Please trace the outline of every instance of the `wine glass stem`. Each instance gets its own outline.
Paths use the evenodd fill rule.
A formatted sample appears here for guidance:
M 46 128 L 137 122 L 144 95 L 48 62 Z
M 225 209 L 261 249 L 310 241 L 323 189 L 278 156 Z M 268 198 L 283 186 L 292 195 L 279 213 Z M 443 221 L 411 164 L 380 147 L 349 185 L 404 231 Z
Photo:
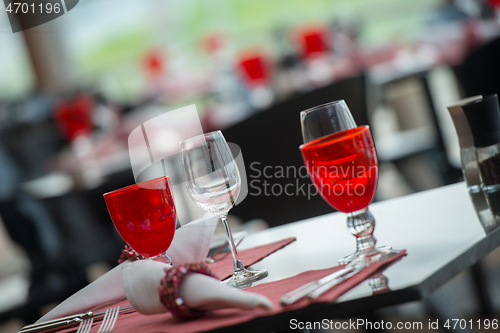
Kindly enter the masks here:
M 234 270 L 235 274 L 236 273 L 240 271 L 245 270 L 245 268 L 241 261 L 236 249 L 236 248 L 230 228 L 226 218 L 227 215 L 221 215 L 220 217 L 222 221 L 227 237 L 228 243 L 229 244 L 233 260 Z
M 168 261 L 168 263 L 172 264 L 172 260 L 171 259 L 167 254 L 166 252 L 161 255 Z
M 376 240 L 373 235 L 374 230 L 375 226 L 375 220 L 368 207 L 354 212 L 347 214 L 347 225 L 349 230 L 356 238 L 356 247 L 357 252 L 362 252 L 371 250 L 375 248 Z

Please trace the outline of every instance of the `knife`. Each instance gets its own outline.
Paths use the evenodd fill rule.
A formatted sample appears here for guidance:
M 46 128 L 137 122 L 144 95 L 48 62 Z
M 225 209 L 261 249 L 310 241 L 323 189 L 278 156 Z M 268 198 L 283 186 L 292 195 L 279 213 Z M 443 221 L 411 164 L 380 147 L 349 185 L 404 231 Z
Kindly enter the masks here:
M 350 271 L 332 280 L 328 281 L 327 281 L 319 286 L 318 286 L 313 290 L 307 294 L 308 299 L 309 298 L 313 298 L 313 299 L 318 297 L 335 286 L 362 271 L 367 265 L 362 268 Z
M 32 327 L 24 327 L 19 333 L 29 333 L 46 332 L 50 332 L 64 328 L 67 328 L 75 326 L 81 323 L 84 320 L 78 317 L 77 317 L 72 319 L 64 319 L 56 321 L 56 320 L 49 322 L 42 323 L 41 325 L 29 325 Z
M 280 300 L 280 304 L 284 306 L 292 304 L 301 299 L 307 296 L 309 298 L 316 298 L 333 287 L 360 272 L 371 264 L 382 261 L 394 256 L 399 253 L 399 251 L 389 250 L 391 251 L 377 253 L 370 255 L 363 256 L 354 260 L 341 270 L 334 272 L 318 280 L 310 282 L 284 295 Z
M 354 275 L 360 272 L 367 267 L 372 264 L 386 260 L 398 254 L 400 252 L 392 249 L 388 251 L 383 251 L 374 255 L 365 257 L 365 264 L 359 267 L 359 269 L 355 269 L 339 277 L 334 280 L 328 281 L 314 289 L 314 290 L 307 295 L 308 298 L 316 298 L 336 285 L 348 279 Z
M 284 306 L 292 304 L 306 296 L 312 292 L 316 289 L 321 287 L 324 285 L 328 285 L 333 281 L 346 276 L 353 272 L 358 272 L 367 266 L 368 266 L 368 262 L 365 260 L 355 260 L 342 269 L 332 273 L 318 280 L 313 281 L 306 284 L 284 295 L 280 300 L 280 304 Z

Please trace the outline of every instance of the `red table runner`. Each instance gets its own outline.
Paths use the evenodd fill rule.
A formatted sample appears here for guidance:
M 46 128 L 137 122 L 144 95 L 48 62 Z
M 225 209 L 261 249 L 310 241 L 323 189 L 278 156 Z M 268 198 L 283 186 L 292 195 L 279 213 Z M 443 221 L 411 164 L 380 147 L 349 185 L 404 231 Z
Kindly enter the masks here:
M 279 304 L 280 298 L 285 294 L 311 281 L 319 279 L 344 267 L 338 266 L 326 269 L 309 271 L 298 274 L 289 278 L 259 285 L 244 290 L 261 294 L 269 298 L 274 305 L 274 310 L 266 311 L 259 309 L 250 310 L 232 309 L 224 309 L 213 311 L 198 319 L 189 321 L 182 321 L 172 317 L 169 313 L 159 314 L 146 316 L 138 313 L 122 314 L 118 318 L 114 331 L 122 333 L 157 333 L 161 332 L 170 333 L 186 333 L 201 332 L 243 323 L 258 317 L 275 315 L 279 313 L 298 309 L 319 302 L 334 302 L 338 297 L 368 278 L 379 273 L 406 255 L 406 251 L 402 250 L 398 255 L 384 261 L 372 265 L 346 281 L 334 287 L 316 299 L 303 299 L 295 304 L 284 307 Z M 99 328 L 101 322 L 96 322 L 90 333 L 95 333 Z M 125 306 L 129 304 L 126 300 L 115 305 Z M 77 329 L 73 328 L 63 332 L 71 332 Z

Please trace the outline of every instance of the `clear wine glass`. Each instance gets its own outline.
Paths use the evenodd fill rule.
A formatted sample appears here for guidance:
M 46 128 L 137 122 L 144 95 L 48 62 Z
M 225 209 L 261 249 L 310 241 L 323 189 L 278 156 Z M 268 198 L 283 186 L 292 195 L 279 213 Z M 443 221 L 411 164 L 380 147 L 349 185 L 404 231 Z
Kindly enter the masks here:
M 240 174 L 235 160 L 221 131 L 215 131 L 191 138 L 180 143 L 181 157 L 188 191 L 193 201 L 203 209 L 219 216 L 223 224 L 233 258 L 234 272 L 230 278 L 223 282 L 237 288 L 244 288 L 259 280 L 265 278 L 268 274 L 267 270 L 251 271 L 246 269 L 240 259 L 235 246 L 230 228 L 226 219 L 229 211 L 235 203 L 239 194 L 241 186 Z
M 176 220 L 177 216 L 171 184 L 168 176 L 164 176 L 115 190 L 104 194 L 104 198 L 111 218 L 117 231 L 123 239 L 134 251 L 147 258 L 151 259 L 160 255 L 164 256 L 169 261 L 171 261 L 166 254 L 167 249 L 169 248 L 173 240 L 176 228 Z
M 301 112 L 301 124 L 304 144 L 299 147 L 310 176 L 324 200 L 334 208 L 347 214 L 347 225 L 349 230 L 356 238 L 356 252 L 340 260 L 339 264 L 345 264 L 360 256 L 371 255 L 390 250 L 390 248 L 375 248 L 376 240 L 373 235 L 375 220 L 368 207 L 374 196 L 377 184 L 378 174 L 378 165 L 376 152 L 369 126 L 357 126 L 345 102 L 341 100 L 318 106 Z

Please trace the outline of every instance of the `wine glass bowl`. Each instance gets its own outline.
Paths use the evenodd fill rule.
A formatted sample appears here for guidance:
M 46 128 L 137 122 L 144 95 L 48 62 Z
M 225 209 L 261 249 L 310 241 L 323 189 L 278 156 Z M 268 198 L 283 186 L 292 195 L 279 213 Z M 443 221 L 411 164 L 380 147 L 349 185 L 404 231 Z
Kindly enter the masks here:
M 368 206 L 374 197 L 377 183 L 377 161 L 374 144 L 368 126 L 361 126 L 356 128 L 334 133 L 302 145 L 300 149 L 310 176 L 324 200 L 336 209 L 346 213 L 351 213 L 362 209 Z
M 229 225 L 227 221 L 227 215 L 229 211 L 235 204 L 241 189 L 241 179 L 237 164 L 221 131 L 214 131 L 180 142 L 181 158 L 188 192 L 195 203 L 203 209 L 220 217 L 224 227 L 233 259 L 234 271 L 233 275 L 223 282 L 237 288 L 244 288 L 259 280 L 265 278 L 268 274 L 267 270 L 251 271 L 246 269 L 242 263 L 237 252 Z
M 133 250 L 147 258 L 153 258 L 160 255 L 164 255 L 171 244 L 175 233 L 177 216 L 172 189 L 168 175 L 115 190 L 104 194 L 104 198 L 111 218 L 115 227 L 122 238 Z
M 349 129 L 357 127 L 356 123 L 350 112 L 348 107 L 344 100 L 340 100 L 320 105 L 304 111 L 300 113 L 302 133 L 304 144 L 324 136 Z
M 347 214 L 347 225 L 349 230 L 356 238 L 356 252 L 340 260 L 341 265 L 347 263 L 360 256 L 371 255 L 387 250 L 375 248 L 376 240 L 373 236 L 375 224 L 375 219 L 368 209 L 376 191 L 378 176 L 378 164 L 375 147 L 369 126 L 357 126 L 344 100 L 326 104 L 301 112 L 301 124 L 304 144 L 299 147 L 310 176 L 322 198 L 334 208 Z
M 193 201 L 203 209 L 217 215 L 223 214 L 227 214 L 237 200 L 241 186 L 241 178 L 236 163 L 233 163 L 233 158 L 230 151 L 225 142 L 216 137 L 211 141 L 212 137 L 206 138 L 203 135 L 181 142 L 182 158 L 188 191 Z

